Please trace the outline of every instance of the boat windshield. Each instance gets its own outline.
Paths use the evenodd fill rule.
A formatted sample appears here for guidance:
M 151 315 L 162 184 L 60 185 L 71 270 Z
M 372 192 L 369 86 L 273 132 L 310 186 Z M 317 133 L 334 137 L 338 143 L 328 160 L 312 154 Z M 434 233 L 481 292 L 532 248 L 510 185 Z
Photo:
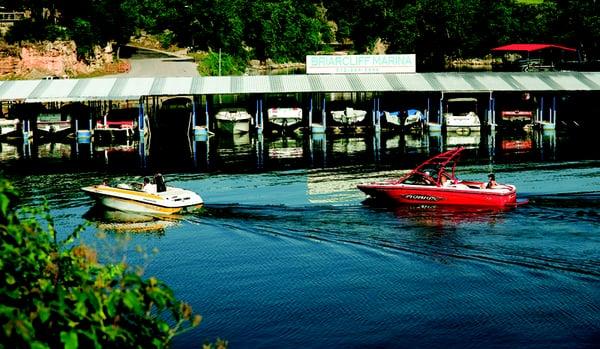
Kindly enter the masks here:
M 429 159 L 417 167 L 398 181 L 401 183 L 407 184 L 430 185 L 442 186 L 442 177 L 456 182 L 455 171 L 457 161 L 460 153 L 465 148 L 461 147 L 437 155 Z
M 436 184 L 434 180 L 429 176 L 425 174 L 421 173 L 412 173 L 412 174 L 403 180 L 402 183 L 406 184 L 421 185 L 432 185 L 432 186 Z

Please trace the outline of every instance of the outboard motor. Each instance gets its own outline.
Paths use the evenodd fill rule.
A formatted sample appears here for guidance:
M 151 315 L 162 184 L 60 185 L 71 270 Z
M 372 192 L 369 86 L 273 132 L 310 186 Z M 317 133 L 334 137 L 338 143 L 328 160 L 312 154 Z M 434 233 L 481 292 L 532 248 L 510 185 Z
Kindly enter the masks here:
M 154 176 L 154 181 L 156 185 L 156 188 L 157 192 L 165 192 L 166 190 L 166 185 L 163 176 L 159 173 Z

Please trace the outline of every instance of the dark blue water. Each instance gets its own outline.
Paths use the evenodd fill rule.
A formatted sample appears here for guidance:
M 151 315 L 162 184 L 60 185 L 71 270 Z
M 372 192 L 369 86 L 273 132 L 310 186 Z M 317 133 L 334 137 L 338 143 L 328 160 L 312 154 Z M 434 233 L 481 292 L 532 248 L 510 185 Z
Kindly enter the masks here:
M 93 223 L 81 239 L 100 250 L 105 261 L 125 259 L 165 281 L 204 318 L 199 328 L 175 339 L 176 348 L 198 347 L 204 342 L 224 337 L 232 348 L 361 347 L 388 348 L 593 348 L 600 342 L 600 155 L 587 138 L 546 134 L 517 145 L 497 139 L 453 140 L 446 138 L 413 139 L 358 137 L 328 138 L 325 142 L 294 138 L 234 141 L 213 139 L 208 144 L 197 142 L 197 153 L 182 147 L 169 156 L 152 156 L 159 151 L 151 148 L 146 159 L 138 152 L 101 152 L 92 148 L 54 152 L 11 150 L 4 145 L 3 174 L 17 183 L 24 203 L 37 203 L 46 197 L 63 235 L 87 219 Z M 457 171 L 463 179 L 483 180 L 488 172 L 495 172 L 499 182 L 516 184 L 519 197 L 531 200 L 529 204 L 505 211 L 411 207 L 387 208 L 368 201 L 355 187 L 358 183 L 397 176 L 431 155 L 453 146 L 454 141 L 469 147 Z M 200 192 L 206 203 L 205 211 L 171 220 L 135 221 L 120 214 L 96 209 L 79 188 L 108 177 L 130 181 L 159 169 L 166 175 L 169 184 Z

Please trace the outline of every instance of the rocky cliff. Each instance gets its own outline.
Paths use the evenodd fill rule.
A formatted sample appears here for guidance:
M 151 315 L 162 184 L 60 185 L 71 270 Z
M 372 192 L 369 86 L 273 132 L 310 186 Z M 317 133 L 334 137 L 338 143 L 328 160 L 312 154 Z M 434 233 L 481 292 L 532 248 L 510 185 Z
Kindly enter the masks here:
M 129 65 L 125 62 L 116 62 L 113 58 L 112 44 L 104 48 L 96 47 L 93 57 L 87 62 L 77 59 L 76 44 L 72 41 L 55 41 L 57 42 L 27 43 L 19 45 L 0 45 L 0 79 L 37 79 L 50 76 L 57 77 L 74 77 L 98 74 L 123 72 L 129 70 Z

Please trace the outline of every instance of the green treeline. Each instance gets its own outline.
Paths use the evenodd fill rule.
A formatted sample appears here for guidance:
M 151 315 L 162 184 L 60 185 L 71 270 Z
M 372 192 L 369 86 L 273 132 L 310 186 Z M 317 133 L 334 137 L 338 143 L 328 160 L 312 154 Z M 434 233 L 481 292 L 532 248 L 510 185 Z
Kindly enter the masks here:
M 535 1 L 496 0 L 285 0 L 80 0 L 75 2 L 64 0 L 0 0 L 5 9 L 31 9 L 31 18 L 16 24 L 6 37 L 7 42 L 68 38 L 76 41 L 83 57 L 93 44 L 105 44 L 108 40 L 126 44 L 130 37 L 143 31 L 159 37 L 165 47 L 173 45 L 211 52 L 221 51 L 226 55 L 245 61 L 252 59 L 271 59 L 276 62 L 303 61 L 305 56 L 317 52 L 331 52 L 341 47 L 358 53 L 373 52 L 402 53 L 416 53 L 419 66 L 423 69 L 441 67 L 446 58 L 482 57 L 490 52 L 490 48 L 509 43 L 535 42 L 561 44 L 579 48 L 588 59 L 600 56 L 600 3 L 593 0 L 557 0 Z

